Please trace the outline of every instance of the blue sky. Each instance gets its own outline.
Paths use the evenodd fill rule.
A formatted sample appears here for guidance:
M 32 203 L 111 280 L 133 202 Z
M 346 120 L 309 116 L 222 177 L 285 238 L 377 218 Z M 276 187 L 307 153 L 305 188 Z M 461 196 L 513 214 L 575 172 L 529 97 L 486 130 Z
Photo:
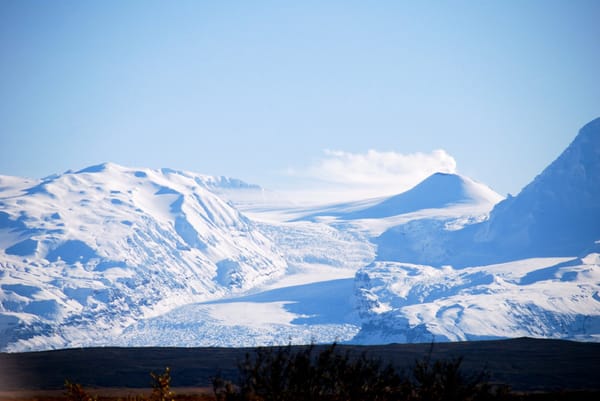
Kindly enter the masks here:
M 379 186 L 397 191 L 433 170 L 457 171 L 487 184 L 500 193 L 516 193 L 566 148 L 581 126 L 600 115 L 600 1 L 455 1 L 451 2 L 203 1 L 0 1 L 0 174 L 39 177 L 106 161 L 137 167 L 169 167 L 207 174 L 228 175 L 275 189 L 307 185 L 339 186 L 368 184 L 369 176 L 390 178 Z

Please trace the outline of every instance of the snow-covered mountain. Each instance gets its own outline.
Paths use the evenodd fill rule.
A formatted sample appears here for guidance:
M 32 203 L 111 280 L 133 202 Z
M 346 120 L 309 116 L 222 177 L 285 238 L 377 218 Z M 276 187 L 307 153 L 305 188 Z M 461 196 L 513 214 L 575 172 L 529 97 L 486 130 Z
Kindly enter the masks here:
M 252 288 L 285 272 L 287 264 L 270 240 L 257 230 L 255 224 L 208 189 L 222 190 L 243 185 L 240 181 L 219 179 L 171 170 L 130 169 L 108 163 L 75 172 L 69 172 L 39 181 L 0 177 L 0 247 L 4 250 L 0 262 L 0 348 L 17 340 L 17 347 L 25 348 L 39 344 L 57 346 L 98 341 L 108 333 L 116 333 L 134 321 L 190 302 L 215 298 Z
M 444 225 L 434 221 L 422 220 L 395 226 L 385 232 L 376 240 L 379 260 L 407 262 L 438 266 L 447 264 L 461 267 L 489 264 L 534 257 L 576 256 L 600 238 L 600 119 L 596 119 L 582 128 L 576 138 L 560 156 L 515 197 L 510 197 L 497 204 L 490 213 L 487 219 L 465 226 L 460 230 L 445 230 Z
M 520 258 L 536 256 L 553 256 L 576 255 L 600 239 L 600 117 L 584 126 L 574 140 L 563 153 L 515 197 L 510 197 L 497 205 L 491 213 L 489 220 L 472 228 L 474 244 L 479 248 L 489 248 L 488 252 L 492 252 L 502 258 Z
M 408 191 L 380 200 L 373 201 L 370 205 L 364 206 L 360 203 L 335 205 L 313 213 L 304 218 L 315 218 L 319 216 L 332 216 L 342 220 L 371 219 L 380 219 L 430 209 L 442 209 L 464 205 L 480 205 L 484 204 L 490 207 L 500 201 L 502 197 L 486 186 L 458 174 L 435 173 Z
M 9 351 L 97 345 L 251 346 L 255 345 L 337 341 L 367 343 L 462 340 L 523 336 L 600 340 L 600 118 L 585 126 L 567 150 L 516 197 L 502 198 L 486 186 L 457 174 L 435 174 L 405 193 L 386 198 L 308 208 L 295 206 L 278 194 L 238 180 L 171 170 L 132 169 L 108 163 L 37 180 L 0 176 L 0 349 Z

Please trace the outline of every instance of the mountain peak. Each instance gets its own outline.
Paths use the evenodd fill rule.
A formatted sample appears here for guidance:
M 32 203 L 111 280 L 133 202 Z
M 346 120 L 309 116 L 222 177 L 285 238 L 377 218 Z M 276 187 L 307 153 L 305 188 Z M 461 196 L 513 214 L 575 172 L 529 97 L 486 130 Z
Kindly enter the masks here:
M 441 178 L 445 178 L 443 177 L 450 178 L 461 178 L 461 176 L 455 173 L 437 172 L 435 172 L 426 179 L 429 179 L 434 177 Z
M 354 212 L 348 218 L 356 219 L 363 218 L 380 218 L 403 214 L 425 209 L 436 209 L 458 204 L 486 204 L 493 205 L 503 198 L 488 187 L 469 178 L 453 173 L 437 172 L 428 177 L 414 187 L 403 193 L 390 197 L 375 205 L 365 209 Z
M 600 140 L 600 117 L 597 118 L 591 121 L 586 124 L 581 128 L 578 136 L 595 136 L 596 140 Z
M 448 191 L 457 192 L 457 198 L 464 194 L 466 182 L 469 180 L 464 177 L 454 173 L 450 173 L 436 172 L 425 179 L 408 191 L 421 190 L 420 188 L 435 187 L 431 189 L 444 192 Z M 461 195 L 458 195 L 459 191 Z
M 123 169 L 123 167 L 111 162 L 104 162 L 99 164 L 86 167 L 82 169 L 75 172 L 75 174 L 88 173 L 98 173 L 114 169 Z
M 565 180 L 565 184 L 573 180 L 600 180 L 600 118 L 597 118 L 580 129 L 578 134 L 571 143 L 556 160 L 547 167 L 530 185 L 537 185 L 540 180 L 546 180 L 542 178 L 549 175 Z
M 526 257 L 557 256 L 572 256 L 577 255 L 600 238 L 600 145 L 600 117 L 585 125 L 564 152 L 517 195 L 497 204 L 490 214 L 490 218 L 478 227 L 474 227 L 476 247 L 485 250 L 483 257 L 469 258 L 462 260 L 463 264 L 486 263 L 518 259 Z

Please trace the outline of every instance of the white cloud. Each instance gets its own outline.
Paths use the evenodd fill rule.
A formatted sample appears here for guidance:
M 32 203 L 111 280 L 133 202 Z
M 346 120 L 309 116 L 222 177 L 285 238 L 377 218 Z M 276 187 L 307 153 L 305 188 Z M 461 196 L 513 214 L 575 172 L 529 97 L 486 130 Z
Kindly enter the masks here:
M 302 170 L 288 169 L 287 174 L 303 180 L 305 185 L 312 186 L 311 197 L 321 189 L 328 193 L 325 200 L 355 199 L 396 194 L 409 189 L 435 172 L 456 173 L 456 160 L 444 150 L 435 150 L 429 153 L 416 153 L 404 154 L 392 151 L 386 152 L 370 150 L 365 153 L 353 153 L 335 150 L 326 150 L 323 157 L 315 163 Z

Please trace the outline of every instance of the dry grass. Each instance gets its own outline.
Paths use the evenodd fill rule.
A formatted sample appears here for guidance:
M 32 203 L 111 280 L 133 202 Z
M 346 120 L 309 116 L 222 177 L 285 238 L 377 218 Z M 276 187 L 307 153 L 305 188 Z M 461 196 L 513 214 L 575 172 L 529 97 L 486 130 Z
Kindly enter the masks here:
M 515 396 L 514 400 L 525 401 L 595 401 L 600 400 L 600 392 L 596 391 L 573 391 L 569 392 L 531 393 L 523 393 Z M 0 401 L 67 401 L 64 391 L 58 390 L 36 391 L 4 391 L 0 390 Z M 98 395 L 98 401 L 136 401 L 136 397 L 142 396 L 147 399 L 152 390 L 147 389 L 115 388 L 91 389 L 90 394 Z M 207 388 L 193 388 L 188 387 L 173 389 L 176 394 L 175 401 L 216 401 L 211 389 Z
M 142 399 L 148 400 L 152 392 L 152 388 L 90 388 L 85 390 L 92 396 L 97 397 L 98 401 L 132 401 Z M 64 390 L 26 390 L 4 391 L 0 390 L 0 401 L 65 401 L 67 397 Z M 184 387 L 172 389 L 175 394 L 175 400 L 182 401 L 210 401 L 215 400 L 211 388 L 203 387 Z

